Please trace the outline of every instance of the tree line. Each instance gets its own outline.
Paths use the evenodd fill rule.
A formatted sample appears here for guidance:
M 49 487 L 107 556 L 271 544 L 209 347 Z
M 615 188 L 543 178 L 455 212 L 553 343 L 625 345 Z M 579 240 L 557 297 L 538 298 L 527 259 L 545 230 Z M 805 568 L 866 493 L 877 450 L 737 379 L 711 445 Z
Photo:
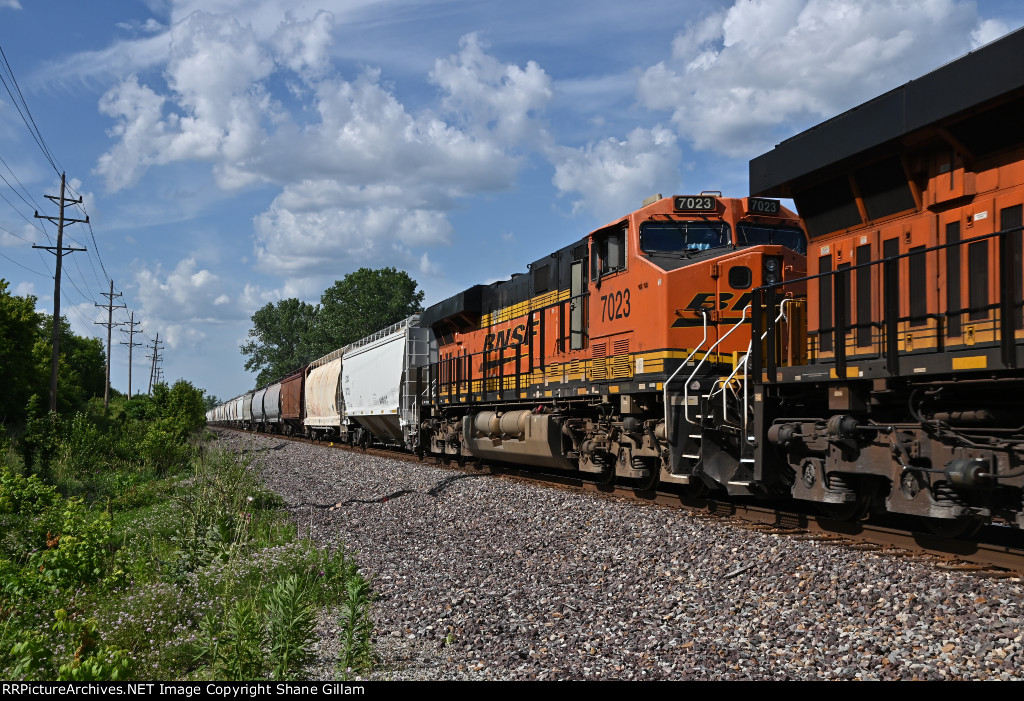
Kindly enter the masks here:
M 245 370 L 258 371 L 257 386 L 267 385 L 321 357 L 337 349 L 354 342 L 422 310 L 424 293 L 416 290 L 417 284 L 407 273 L 391 268 L 375 269 L 362 268 L 337 281 L 323 293 L 319 305 L 312 305 L 294 297 L 267 304 L 251 316 L 253 326 L 248 333 L 248 340 L 240 349 L 246 357 Z
M 35 296 L 18 296 L 10 293 L 8 281 L 0 278 L 0 378 L 4 378 L 4 387 L 0 394 L 0 424 L 23 424 L 27 416 L 44 414 L 47 408 L 52 357 L 53 316 L 35 311 L 36 300 Z M 58 414 L 68 414 L 85 404 L 91 397 L 104 395 L 106 355 L 101 341 L 95 338 L 79 336 L 72 332 L 66 319 L 62 317 L 60 352 L 58 370 Z

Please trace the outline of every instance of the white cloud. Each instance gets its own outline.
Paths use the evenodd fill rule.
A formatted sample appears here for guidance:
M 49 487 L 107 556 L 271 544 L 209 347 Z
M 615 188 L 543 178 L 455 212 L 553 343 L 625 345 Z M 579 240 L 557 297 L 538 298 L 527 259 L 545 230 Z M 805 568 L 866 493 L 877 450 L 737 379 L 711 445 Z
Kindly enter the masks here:
M 647 69 L 640 78 L 637 95 L 641 104 L 652 110 L 669 110 L 677 132 L 699 148 L 748 158 L 802 127 L 842 111 L 923 74 L 970 49 L 971 45 L 999 31 L 998 25 L 979 22 L 974 3 L 949 0 L 738 0 L 728 10 L 710 15 L 686 28 L 674 41 L 672 58 Z
M 1012 29 L 1009 25 L 1002 21 L 997 19 L 985 19 L 979 23 L 977 27 L 971 32 L 971 50 L 976 49 L 1007 34 Z
M 561 194 L 574 193 L 573 212 L 586 211 L 602 218 L 611 218 L 636 209 L 644 198 L 656 192 L 674 191 L 680 180 L 678 169 L 681 155 L 676 136 L 666 128 L 656 127 L 652 129 L 635 128 L 624 141 L 611 138 L 578 148 L 558 147 L 551 150 L 550 157 L 555 167 L 553 182 Z
M 263 122 L 275 118 L 276 107 L 261 83 L 274 70 L 274 61 L 255 39 L 250 28 L 241 26 L 236 19 L 195 13 L 173 27 L 170 36 L 170 53 L 165 75 L 169 93 L 162 97 L 152 88 L 141 85 L 133 74 L 105 94 L 100 102 L 100 111 L 119 120 L 110 133 L 120 139 L 114 148 L 101 156 L 96 171 L 105 176 L 108 189 L 117 190 L 134 184 L 149 166 L 189 160 L 210 161 L 220 186 L 226 189 L 241 187 L 259 178 L 242 165 L 264 139 Z M 177 110 L 164 114 L 168 102 Z
M 138 315 L 147 334 L 152 338 L 158 330 L 169 346 L 174 347 L 198 342 L 207 335 L 198 326 L 205 324 L 221 324 L 245 319 L 248 315 L 235 305 L 222 303 L 227 296 L 227 283 L 209 270 L 199 267 L 194 258 L 185 258 L 178 262 L 173 271 L 166 273 L 159 264 L 154 268 L 142 267 L 136 271 L 132 285 L 134 289 L 132 296 L 140 306 Z
M 513 64 L 502 64 L 495 58 L 486 54 L 476 35 L 471 33 L 460 40 L 460 53 L 444 59 L 438 59 L 430 76 L 431 82 L 443 88 L 447 94 L 444 100 L 445 108 L 471 123 L 471 128 L 479 132 L 493 131 L 502 139 L 513 142 L 536 137 L 539 126 L 535 119 L 544 109 L 553 96 L 550 77 L 532 60 L 523 68 Z
M 106 178 L 107 189 L 118 190 L 135 183 L 150 165 L 166 162 L 161 152 L 170 139 L 162 115 L 164 99 L 148 87 L 139 84 L 137 77 L 133 75 L 104 95 L 99 104 L 100 112 L 120 120 L 108 133 L 119 140 L 111 150 L 101 155 L 95 171 Z
M 0 0 L 0 9 L 5 9 L 22 10 L 21 6 L 18 0 Z
M 515 149 L 541 134 L 537 117 L 552 96 L 549 78 L 536 63 L 505 64 L 486 54 L 474 35 L 463 38 L 459 54 L 437 61 L 428 79 L 440 88 L 439 103 L 446 112 L 445 120 L 428 107 L 412 111 L 400 101 L 377 69 L 365 68 L 351 80 L 343 79 L 328 60 L 336 16 L 326 11 L 302 18 L 282 10 L 272 32 L 267 31 L 270 4 L 264 5 L 258 22 L 197 11 L 174 23 L 163 85 L 130 76 L 103 95 L 99 110 L 117 121 L 109 133 L 116 140 L 95 167 L 112 191 L 134 186 L 148 169 L 177 162 L 208 163 L 220 189 L 230 190 L 256 183 L 273 183 L 282 189 L 269 208 L 255 218 L 257 268 L 294 275 L 337 268 L 339 259 L 354 264 L 390 264 L 396 256 L 411 269 L 423 266 L 424 249 L 449 243 L 452 228 L 446 216 L 459 198 L 508 189 L 514 184 L 523 156 Z
M 401 267 L 417 266 L 420 262 L 414 257 L 409 261 L 410 248 L 448 244 L 452 228 L 444 213 L 405 205 L 401 199 L 361 206 L 347 206 L 343 198 L 339 198 L 334 205 L 320 199 L 315 207 L 290 209 L 281 202 L 310 199 L 289 188 L 270 208 L 255 219 L 257 266 L 262 270 L 288 277 L 303 272 L 322 274 L 348 272 L 364 264 L 394 264 L 397 255 Z
M 289 10 L 271 40 L 278 62 L 284 65 L 297 74 L 315 76 L 324 73 L 329 67 L 329 51 L 334 25 L 334 15 L 328 11 L 320 10 L 311 20 L 297 20 Z
M 101 313 L 92 302 L 83 302 L 75 304 L 64 303 L 61 307 L 61 316 L 66 318 L 73 333 L 87 338 L 91 337 L 102 338 L 105 350 L 105 328 L 94 323 L 99 321 L 106 322 L 106 315 Z M 63 290 L 61 296 L 64 301 L 67 295 Z M 52 307 L 47 313 L 53 314 Z

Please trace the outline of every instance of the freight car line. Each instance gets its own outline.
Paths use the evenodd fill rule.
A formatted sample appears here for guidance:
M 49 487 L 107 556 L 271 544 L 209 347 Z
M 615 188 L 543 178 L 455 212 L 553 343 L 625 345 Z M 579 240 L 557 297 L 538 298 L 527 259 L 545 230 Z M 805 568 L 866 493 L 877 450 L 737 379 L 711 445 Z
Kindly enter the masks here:
M 826 541 L 852 549 L 880 552 L 893 557 L 919 558 L 933 563 L 937 568 L 965 570 L 980 576 L 1003 577 L 1024 574 L 1024 549 L 996 542 L 956 540 L 870 522 L 852 523 L 827 519 L 809 513 L 759 504 L 748 504 L 693 497 L 678 491 L 641 492 L 629 487 L 603 485 L 556 473 L 519 469 L 506 464 L 495 464 L 484 461 L 446 462 L 440 457 L 422 458 L 408 453 L 370 448 L 364 449 L 333 442 L 319 443 L 322 447 L 410 462 L 425 463 L 462 473 L 443 480 L 427 491 L 405 489 L 372 499 L 352 499 L 324 504 L 306 502 L 288 505 L 293 508 L 308 506 L 320 509 L 334 510 L 350 503 L 384 503 L 411 493 L 421 493 L 437 496 L 453 481 L 471 477 L 496 476 L 544 487 L 597 495 L 670 508 L 684 509 L 695 515 L 714 519 L 718 522 L 749 530 L 798 538 Z M 311 442 L 301 437 L 262 433 L 269 438 L 306 443 Z M 981 535 L 990 535 L 1004 529 L 994 527 L 984 530 Z M 230 427 L 217 427 L 242 433 L 252 432 Z

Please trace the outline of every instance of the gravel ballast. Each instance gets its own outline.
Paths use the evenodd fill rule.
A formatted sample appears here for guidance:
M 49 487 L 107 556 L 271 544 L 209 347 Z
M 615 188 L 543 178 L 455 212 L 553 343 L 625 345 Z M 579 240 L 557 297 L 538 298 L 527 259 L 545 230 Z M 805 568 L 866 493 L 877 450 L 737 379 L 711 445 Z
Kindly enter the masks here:
M 288 502 L 302 532 L 323 546 L 352 550 L 375 591 L 375 647 L 381 660 L 371 678 L 404 680 L 503 679 L 1024 679 L 1024 625 L 1022 580 L 979 578 L 888 555 L 860 552 L 829 544 L 743 530 L 698 514 L 583 494 L 295 442 L 284 443 L 268 437 L 221 431 L 220 446 L 255 453 L 268 485 Z M 326 616 L 319 627 L 319 664 L 309 672 L 317 679 L 334 679 L 338 625 Z

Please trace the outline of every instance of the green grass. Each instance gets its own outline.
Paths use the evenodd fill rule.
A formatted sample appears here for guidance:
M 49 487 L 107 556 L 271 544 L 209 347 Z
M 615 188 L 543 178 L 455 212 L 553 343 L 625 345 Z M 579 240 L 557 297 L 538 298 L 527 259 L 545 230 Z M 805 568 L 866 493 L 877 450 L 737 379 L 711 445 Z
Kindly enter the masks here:
M 0 654 L 0 678 L 44 680 L 146 679 L 299 679 L 309 654 L 317 610 L 337 610 L 344 630 L 339 673 L 346 678 L 366 672 L 372 664 L 370 610 L 371 591 L 352 557 L 343 551 L 330 552 L 297 537 L 297 530 L 280 499 L 261 484 L 257 465 L 206 445 L 183 441 L 176 453 L 189 459 L 174 465 L 151 465 L 130 452 L 129 436 L 142 434 L 138 426 L 126 431 L 112 423 L 113 438 L 78 416 L 51 453 L 57 456 L 41 472 L 51 483 L 27 476 L 22 451 L 12 444 L 0 446 Z M 89 441 L 107 442 L 100 452 Z

